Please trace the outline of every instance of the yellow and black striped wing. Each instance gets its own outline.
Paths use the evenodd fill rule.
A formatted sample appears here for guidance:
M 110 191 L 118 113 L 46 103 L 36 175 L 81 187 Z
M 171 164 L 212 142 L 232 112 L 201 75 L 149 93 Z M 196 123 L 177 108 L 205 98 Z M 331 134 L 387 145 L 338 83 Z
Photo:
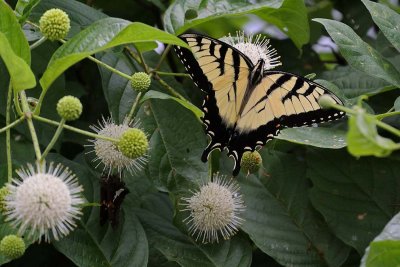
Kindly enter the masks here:
M 226 147 L 236 123 L 245 92 L 248 86 L 248 78 L 253 65 L 247 57 L 231 46 L 218 40 L 208 37 L 195 34 L 186 34 L 178 36 L 189 45 L 191 51 L 177 46 L 175 49 L 178 56 L 198 88 L 207 93 L 203 105 L 204 116 L 203 121 L 206 127 L 207 134 L 211 137 L 211 141 L 203 153 L 202 160 L 206 161 L 209 153 L 214 149 L 222 149 Z
M 253 151 L 258 146 L 263 146 L 269 140 L 278 134 L 281 128 L 286 127 L 294 127 L 307 126 L 312 124 L 334 120 L 342 117 L 345 113 L 332 109 L 322 109 L 317 100 L 323 95 L 328 95 L 338 104 L 343 105 L 340 99 L 327 89 L 320 85 L 303 77 L 289 73 L 277 71 L 268 71 L 264 73 L 263 80 L 253 90 L 239 117 L 235 130 L 236 133 L 232 137 L 228 147 L 228 154 L 234 157 L 236 164 L 240 163 L 241 156 L 246 151 Z

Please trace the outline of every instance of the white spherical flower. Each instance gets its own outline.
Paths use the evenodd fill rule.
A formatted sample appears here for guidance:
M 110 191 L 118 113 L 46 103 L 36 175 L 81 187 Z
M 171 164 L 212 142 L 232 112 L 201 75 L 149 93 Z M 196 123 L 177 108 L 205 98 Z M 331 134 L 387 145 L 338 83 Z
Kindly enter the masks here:
M 193 196 L 189 198 L 182 198 L 184 207 L 183 211 L 190 211 L 190 215 L 183 221 L 189 224 L 189 231 L 191 235 L 196 236 L 196 242 L 200 237 L 203 243 L 218 242 L 220 236 L 222 236 L 225 240 L 228 239 L 236 233 L 244 220 L 238 216 L 245 210 L 244 204 L 242 197 L 239 193 L 239 185 L 232 179 L 228 180 L 224 177 L 217 175 L 212 183 L 210 182 L 200 187 L 199 191 L 193 192 Z
M 230 35 L 222 40 L 229 44 L 237 49 L 248 57 L 255 66 L 261 58 L 264 62 L 264 70 L 269 70 L 281 65 L 283 64 L 279 61 L 280 57 L 277 54 L 277 52 L 269 43 L 270 40 L 260 35 L 251 35 L 247 36 L 242 32 L 237 32 L 237 36 L 238 37 L 234 38 Z
M 98 162 L 97 167 L 101 164 L 105 165 L 103 171 L 107 171 L 108 169 L 108 174 L 111 174 L 112 170 L 116 169 L 120 174 L 123 170 L 127 170 L 132 173 L 138 171 L 143 168 L 147 161 L 147 153 L 141 156 L 134 159 L 128 157 L 122 154 L 118 149 L 117 144 L 110 141 L 105 140 L 101 139 L 94 139 L 88 141 L 92 142 L 93 151 L 96 155 L 93 162 Z M 89 127 L 99 135 L 101 135 L 117 139 L 118 139 L 129 129 L 136 128 L 140 127 L 138 123 L 133 124 L 130 128 L 130 123 L 127 119 L 121 124 L 115 124 L 112 118 L 105 119 L 104 116 L 97 126 L 93 125 Z
M 30 165 L 17 171 L 19 178 L 14 179 L 11 183 L 7 185 L 9 192 L 5 199 L 6 211 L 6 220 L 11 222 L 18 230 L 19 235 L 26 235 L 40 241 L 42 235 L 48 243 L 53 237 L 56 241 L 61 237 L 69 234 L 76 226 L 75 220 L 79 219 L 81 215 L 81 204 L 85 202 L 80 193 L 84 190 L 78 183 L 75 175 L 70 172 L 68 168 L 64 168 L 60 163 L 56 167 L 52 162 L 48 168 Z

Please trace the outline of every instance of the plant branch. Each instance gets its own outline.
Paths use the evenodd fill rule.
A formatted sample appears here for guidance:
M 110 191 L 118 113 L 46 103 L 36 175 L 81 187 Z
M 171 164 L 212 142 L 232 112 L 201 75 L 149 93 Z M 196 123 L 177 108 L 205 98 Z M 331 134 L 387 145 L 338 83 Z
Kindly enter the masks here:
M 93 138 L 100 139 L 112 142 L 117 142 L 120 140 L 113 138 L 96 134 L 70 126 L 65 124 L 63 127 L 65 129 Z M 49 125 L 59 126 L 60 123 L 56 121 L 51 120 L 37 115 L 32 115 L 33 119 L 46 123 L 51 124 Z
M 165 72 L 153 70 L 151 72 L 155 73 L 159 75 L 169 76 L 173 76 L 188 77 L 190 78 L 190 75 L 185 73 L 179 73 Z
M 18 119 L 11 123 L 6 125 L 6 126 L 0 129 L 0 133 L 2 133 L 12 128 L 17 125 L 25 119 L 25 117 L 19 117 Z
M 53 137 L 46 148 L 41 157 L 40 162 L 42 162 L 46 159 L 45 158 L 50 151 L 53 147 L 58 139 L 62 131 L 65 124 L 65 120 L 66 119 L 62 118 Z
M 8 182 L 10 182 L 12 178 L 12 172 L 13 172 L 12 168 L 12 164 L 11 143 L 11 133 L 10 128 L 7 128 L 10 124 L 11 116 L 11 106 L 13 89 L 12 86 L 11 81 L 10 81 L 8 89 L 7 99 L 6 110 L 6 148 L 7 166 L 7 177 Z
M 397 115 L 400 115 L 400 111 L 395 111 L 393 112 L 389 112 L 381 114 L 375 115 L 375 118 L 379 120 L 382 120 L 384 118 Z
M 168 53 L 172 46 L 171 45 L 167 45 L 167 46 L 163 52 L 159 61 L 153 71 L 158 71 L 156 70 L 160 69 L 162 63 L 165 59 Z

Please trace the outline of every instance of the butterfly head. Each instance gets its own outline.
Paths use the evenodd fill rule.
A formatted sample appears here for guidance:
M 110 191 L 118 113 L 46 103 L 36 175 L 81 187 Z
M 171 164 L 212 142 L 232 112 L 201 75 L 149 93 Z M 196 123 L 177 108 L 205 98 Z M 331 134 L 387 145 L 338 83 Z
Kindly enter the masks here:
M 263 59 L 259 59 L 257 63 L 254 67 L 250 74 L 250 79 L 251 83 L 253 86 L 259 84 L 261 81 L 263 77 L 264 68 L 265 62 Z

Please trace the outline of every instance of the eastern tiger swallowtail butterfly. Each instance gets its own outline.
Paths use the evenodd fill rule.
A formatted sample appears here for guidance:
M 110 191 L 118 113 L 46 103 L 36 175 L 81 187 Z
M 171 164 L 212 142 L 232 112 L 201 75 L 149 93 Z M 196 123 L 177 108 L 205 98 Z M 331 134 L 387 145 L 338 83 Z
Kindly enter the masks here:
M 322 109 L 318 102 L 319 96 L 328 95 L 338 104 L 343 105 L 340 99 L 326 88 L 306 78 L 290 73 L 280 71 L 264 70 L 265 61 L 260 58 L 255 65 L 249 57 L 231 45 L 219 40 L 197 34 L 185 34 L 178 36 L 189 45 L 191 51 L 175 45 L 175 51 L 197 87 L 206 93 L 202 108 L 205 116 L 201 119 L 205 125 L 207 135 L 212 139 L 202 154 L 202 161 L 206 162 L 210 153 L 215 149 L 222 150 L 226 148 L 229 156 L 234 158 L 235 163 L 232 175 L 237 175 L 240 169 L 240 164 L 242 156 L 245 151 L 254 151 L 258 146 L 262 146 L 277 135 L 282 128 L 289 127 L 309 126 L 313 124 L 337 119 L 343 116 L 343 112 L 331 109 Z

